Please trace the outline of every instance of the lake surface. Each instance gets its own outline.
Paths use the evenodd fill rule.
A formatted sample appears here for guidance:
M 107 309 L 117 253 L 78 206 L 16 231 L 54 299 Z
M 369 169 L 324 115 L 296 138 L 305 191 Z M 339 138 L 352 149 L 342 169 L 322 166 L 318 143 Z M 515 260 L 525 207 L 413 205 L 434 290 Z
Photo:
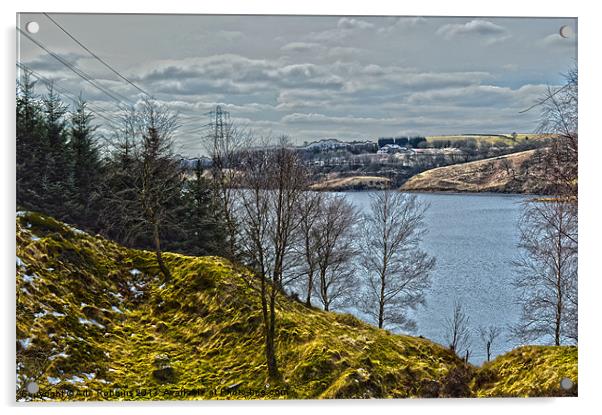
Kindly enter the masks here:
M 431 205 L 424 218 L 428 232 L 423 241 L 422 248 L 436 259 L 436 267 L 432 274 L 432 286 L 426 297 L 426 306 L 418 309 L 415 314 L 418 328 L 413 335 L 420 335 L 445 345 L 445 319 L 451 315 L 455 301 L 459 301 L 470 318 L 470 323 L 472 330 L 471 362 L 481 364 L 486 358 L 485 348 L 478 334 L 478 326 L 496 325 L 505 330 L 492 348 L 493 356 L 509 351 L 516 346 L 508 337 L 507 326 L 516 322 L 520 315 L 520 308 L 515 304 L 516 292 L 511 283 L 513 278 L 512 260 L 517 257 L 518 230 L 517 225 L 522 209 L 521 203 L 529 196 L 490 194 L 434 194 L 418 193 L 417 198 Z M 369 210 L 370 192 L 342 193 L 363 212 Z

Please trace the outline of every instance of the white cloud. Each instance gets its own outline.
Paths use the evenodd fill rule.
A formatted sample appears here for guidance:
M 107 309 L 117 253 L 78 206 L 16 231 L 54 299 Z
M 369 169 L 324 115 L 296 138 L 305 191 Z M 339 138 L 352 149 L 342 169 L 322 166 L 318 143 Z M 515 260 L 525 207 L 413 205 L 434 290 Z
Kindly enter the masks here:
M 308 52 L 313 50 L 322 48 L 320 44 L 308 42 L 291 42 L 281 47 L 280 49 L 285 52 L 300 52 L 298 53 Z
M 343 17 L 337 22 L 337 27 L 341 29 L 369 29 L 374 27 L 374 24 L 365 21 L 353 18 Z
M 449 24 L 441 26 L 436 32 L 437 34 L 442 36 L 447 39 L 451 39 L 460 36 L 476 36 L 485 38 L 488 43 L 507 40 L 511 35 L 505 27 L 498 25 L 486 20 L 479 19 L 475 19 L 465 23 Z
M 574 36 L 567 38 L 562 37 L 559 33 L 553 33 L 539 40 L 539 44 L 546 47 L 559 48 L 569 48 L 573 49 L 576 48 L 576 36 Z

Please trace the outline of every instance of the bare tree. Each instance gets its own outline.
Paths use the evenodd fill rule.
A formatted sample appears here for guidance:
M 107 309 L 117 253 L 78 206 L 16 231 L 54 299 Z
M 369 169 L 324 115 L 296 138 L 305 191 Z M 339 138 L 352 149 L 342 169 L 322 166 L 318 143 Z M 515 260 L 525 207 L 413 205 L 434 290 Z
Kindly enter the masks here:
M 227 233 L 228 251 L 224 256 L 235 259 L 237 252 L 236 246 L 238 233 L 236 193 L 240 183 L 241 176 L 240 167 L 241 159 L 245 149 L 249 148 L 253 140 L 251 132 L 238 129 L 232 121 L 228 112 L 217 106 L 212 114 L 212 119 L 209 125 L 209 130 L 205 138 L 205 146 L 212 159 L 211 170 L 211 175 L 213 186 L 214 199 L 218 202 L 222 212 Z
M 362 303 L 363 311 L 372 316 L 381 329 L 388 324 L 404 329 L 415 329 L 415 323 L 407 314 L 408 309 L 414 309 L 419 305 L 424 303 L 425 291 L 430 285 L 430 273 L 436 261 L 420 249 L 420 243 L 425 232 L 423 221 L 425 212 L 428 206 L 418 201 L 417 196 L 388 190 L 371 195 L 371 212 L 365 216 L 363 234 L 361 264 L 366 273 L 367 286 Z
M 280 378 L 276 357 L 276 305 L 277 297 L 282 291 L 285 283 L 284 278 L 287 262 L 293 255 L 293 242 L 300 223 L 299 212 L 299 203 L 307 184 L 307 172 L 301 161 L 295 153 L 287 148 L 284 139 L 276 149 L 249 151 L 245 158 L 243 166 L 244 178 L 244 190 L 239 191 L 241 208 L 241 227 L 242 233 L 241 244 L 243 260 L 254 270 L 259 280 L 259 293 L 261 301 L 265 343 L 265 351 L 269 377 L 276 380 Z
M 577 342 L 577 240 L 578 224 L 575 204 L 569 201 L 558 199 L 544 201 L 530 201 L 526 204 L 524 213 L 519 225 L 521 256 L 514 264 L 518 273 L 513 284 L 520 290 L 519 303 L 522 307 L 521 321 L 513 327 L 512 334 L 521 341 L 530 341 L 547 337 L 556 345 L 568 342 Z
M 454 351 L 459 357 L 464 357 L 467 362 L 470 351 L 471 340 L 469 322 L 470 324 L 470 318 L 466 315 L 460 302 L 456 301 L 454 304 L 453 314 L 445 320 L 446 337 L 450 350 Z
M 357 222 L 358 216 L 353 205 L 344 196 L 332 196 L 323 198 L 323 207 L 320 215 L 315 225 L 317 268 L 319 278 L 316 291 L 320 300 L 326 311 L 330 309 L 331 305 L 343 305 L 349 298 L 351 290 L 355 288 L 355 273 L 350 265 L 352 258 L 357 254 L 357 248 L 355 240 L 355 226 Z
M 491 325 L 487 327 L 479 327 L 479 333 L 480 337 L 485 346 L 487 358 L 487 362 L 491 360 L 491 352 L 492 346 L 495 341 L 501 334 L 501 329 L 496 326 Z
M 556 88 L 549 87 L 540 99 L 533 105 L 522 112 L 528 111 L 534 108 L 539 108 L 541 112 L 538 132 L 552 135 L 546 156 L 543 160 L 543 165 L 538 178 L 552 187 L 554 194 L 568 198 L 577 204 L 578 188 L 577 182 L 578 170 L 578 72 L 576 66 L 565 73 L 565 83 L 562 87 Z
M 300 220 L 299 233 L 299 237 L 297 245 L 297 254 L 299 258 L 299 262 L 300 274 L 305 277 L 304 288 L 306 294 L 305 303 L 307 306 L 311 306 L 311 297 L 314 290 L 315 276 L 318 266 L 318 255 L 317 246 L 318 242 L 317 233 L 317 223 L 319 218 L 322 213 L 322 206 L 323 192 L 303 192 L 303 194 L 300 199 L 299 210 Z

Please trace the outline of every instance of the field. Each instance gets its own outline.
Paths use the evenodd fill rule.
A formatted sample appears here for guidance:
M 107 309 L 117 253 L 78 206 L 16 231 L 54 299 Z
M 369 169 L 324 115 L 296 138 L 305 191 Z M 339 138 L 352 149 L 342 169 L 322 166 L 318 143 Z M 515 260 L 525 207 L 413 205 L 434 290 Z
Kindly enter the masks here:
M 473 139 L 478 143 L 486 142 L 493 144 L 503 142 L 510 146 L 513 146 L 529 140 L 541 140 L 549 137 L 549 135 L 528 133 L 517 133 L 514 138 L 512 134 L 501 134 L 497 135 L 493 134 L 475 134 L 453 135 L 442 135 L 426 136 L 427 142 L 432 143 L 438 141 L 451 141 L 452 143 L 456 141 L 469 140 Z

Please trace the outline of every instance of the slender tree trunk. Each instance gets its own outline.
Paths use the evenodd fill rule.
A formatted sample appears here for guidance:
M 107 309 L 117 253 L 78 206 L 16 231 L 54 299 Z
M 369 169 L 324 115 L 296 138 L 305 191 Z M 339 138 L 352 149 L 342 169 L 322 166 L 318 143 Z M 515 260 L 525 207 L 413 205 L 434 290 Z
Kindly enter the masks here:
M 382 277 L 381 275 L 381 286 L 379 302 L 379 310 L 378 323 L 378 327 L 382 329 L 384 325 L 384 317 L 385 295 L 385 281 L 384 272 Z
M 563 293 L 561 264 L 563 259 L 562 256 L 563 252 L 561 238 L 562 232 L 562 228 L 561 224 L 558 233 L 556 247 L 557 251 L 556 266 L 556 289 L 557 293 L 555 327 L 555 345 L 559 347 L 560 343 L 561 327 L 563 302 L 562 297 Z
M 275 313 L 275 305 L 276 307 L 275 299 L 277 292 L 277 288 L 272 286 L 269 307 L 269 323 L 266 338 L 266 358 L 268 366 L 268 370 L 269 378 L 273 380 L 280 380 L 281 378 L 278 367 L 276 358 L 275 335 L 276 318 Z
M 325 270 L 320 270 L 321 293 L 325 311 L 329 311 L 329 306 L 330 302 L 328 297 L 328 288 L 326 284 Z
M 167 280 L 171 279 L 171 275 L 169 270 L 165 264 L 162 257 L 161 245 L 159 233 L 159 226 L 157 222 L 153 226 L 153 236 L 155 244 L 155 251 L 158 264 L 160 270 L 164 276 Z
M 311 268 L 308 273 L 308 277 L 307 294 L 306 300 L 305 302 L 306 306 L 311 307 L 311 295 L 313 288 L 313 271 Z

